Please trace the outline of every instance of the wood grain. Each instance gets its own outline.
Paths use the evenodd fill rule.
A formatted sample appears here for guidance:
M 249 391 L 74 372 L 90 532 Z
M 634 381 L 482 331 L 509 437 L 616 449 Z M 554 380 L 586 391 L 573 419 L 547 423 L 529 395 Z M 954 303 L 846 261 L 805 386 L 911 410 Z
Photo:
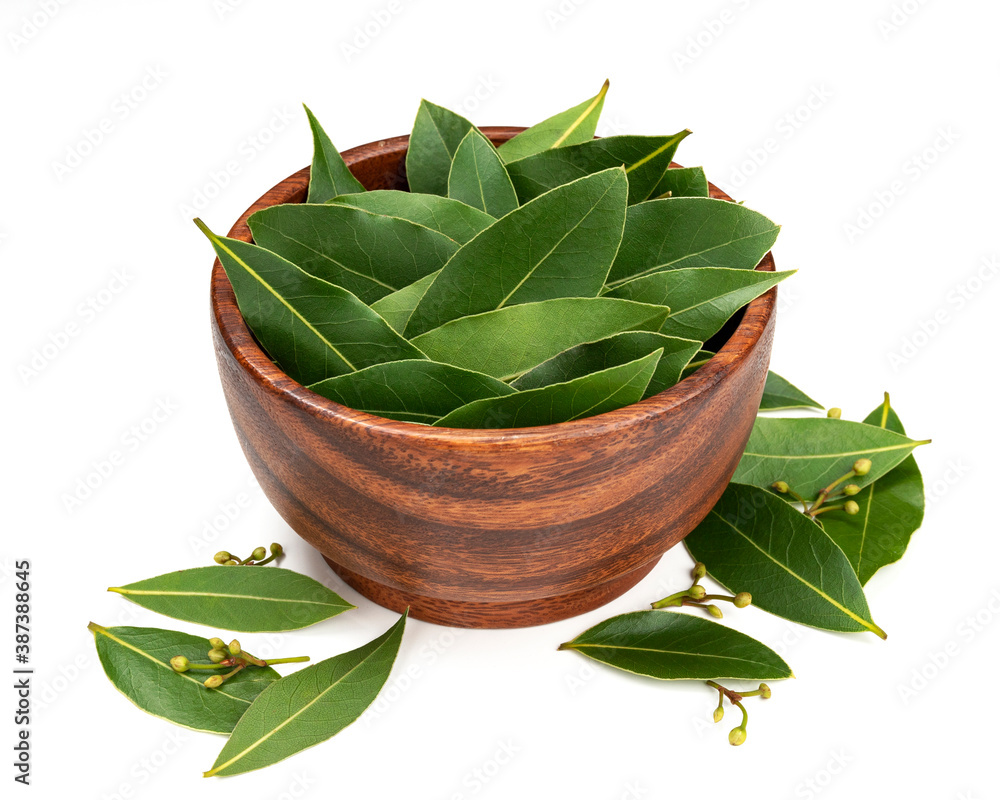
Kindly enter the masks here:
M 350 585 L 380 604 L 435 623 L 473 627 L 519 627 L 561 620 L 608 602 L 635 584 L 706 515 L 728 483 L 748 438 L 763 389 L 774 331 L 776 288 L 750 303 L 734 332 L 711 361 L 678 385 L 642 402 L 598 416 L 557 425 L 511 430 L 464 430 L 432 428 L 387 420 L 345 407 L 312 393 L 279 370 L 259 347 L 243 321 L 226 274 L 216 260 L 211 285 L 213 339 L 223 388 L 238 439 L 266 495 L 289 525 L 316 548 Z M 406 189 L 404 161 L 408 137 L 395 137 L 344 152 L 345 161 L 366 188 Z M 249 208 L 229 234 L 250 242 L 246 218 L 262 207 L 305 200 L 309 174 L 306 168 L 278 184 Z M 520 128 L 484 128 L 495 144 L 512 137 Z M 757 269 L 774 270 L 770 253 Z M 712 197 L 730 199 L 713 185 Z

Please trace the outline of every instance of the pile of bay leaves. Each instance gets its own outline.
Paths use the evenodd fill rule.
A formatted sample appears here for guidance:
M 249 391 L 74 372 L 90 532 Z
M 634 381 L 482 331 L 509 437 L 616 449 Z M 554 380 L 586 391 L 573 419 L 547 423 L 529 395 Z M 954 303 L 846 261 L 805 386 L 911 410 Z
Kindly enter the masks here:
M 778 226 L 760 214 L 733 202 L 711 198 L 702 168 L 668 168 L 687 130 L 668 136 L 594 136 L 608 84 L 597 95 L 522 132 L 497 147 L 466 118 L 424 100 L 420 105 L 405 158 L 409 191 L 365 191 L 311 112 L 314 152 L 307 202 L 267 207 L 248 218 L 254 244 L 218 237 L 197 221 L 211 241 L 232 284 L 241 313 L 260 344 L 283 371 L 318 394 L 350 407 L 391 419 L 455 428 L 527 427 L 580 419 L 634 403 L 675 385 L 702 347 L 744 305 L 793 273 L 753 270 L 777 238 Z

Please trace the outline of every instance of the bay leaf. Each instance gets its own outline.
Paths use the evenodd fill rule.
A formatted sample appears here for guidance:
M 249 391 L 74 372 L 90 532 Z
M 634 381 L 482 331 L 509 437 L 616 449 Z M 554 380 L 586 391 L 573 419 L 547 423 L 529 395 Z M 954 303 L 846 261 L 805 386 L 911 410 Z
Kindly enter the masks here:
M 307 114 L 314 141 L 314 151 L 310 173 L 307 203 L 322 203 L 335 196 L 353 193 L 362 193 L 366 190 L 350 171 L 337 149 L 309 108 L 303 105 Z
M 684 197 L 709 197 L 709 188 L 707 178 L 702 167 L 692 167 L 688 168 L 675 168 L 669 169 L 664 173 L 663 177 L 652 193 L 652 199 L 657 199 L 669 193 L 669 197 L 673 198 Z
M 760 407 L 760 410 L 765 411 L 783 410 L 797 408 L 811 408 L 822 409 L 823 407 L 788 381 L 773 371 L 768 371 Z
M 685 130 L 671 136 L 612 136 L 548 150 L 507 164 L 507 169 L 518 195 L 519 201 L 524 203 L 558 186 L 606 169 L 624 166 L 629 185 L 628 202 L 632 204 L 647 200 L 662 179 L 672 159 L 678 145 L 691 131 Z
M 797 419 L 758 417 L 732 480 L 764 488 L 779 480 L 785 480 L 795 492 L 809 499 L 816 497 L 822 489 L 851 469 L 855 461 L 862 458 L 871 459 L 872 466 L 868 475 L 852 478 L 851 482 L 861 486 L 870 484 L 898 465 L 917 446 L 930 441 L 915 441 L 894 432 L 847 420 L 823 418 L 805 418 Z
M 419 301 L 404 332 L 409 339 L 453 320 L 518 304 L 564 297 L 597 297 L 621 242 L 621 232 L 624 224 L 627 183 L 623 170 L 617 167 L 560 186 L 508 214 L 465 245 L 447 263 Z
M 773 272 L 720 268 L 682 268 L 656 272 L 621 284 L 604 295 L 646 303 L 670 304 L 671 312 L 659 331 L 666 335 L 705 341 L 721 329 L 732 315 L 749 302 L 792 275 L 795 271 Z
M 360 207 L 337 204 L 285 204 L 263 209 L 250 216 L 248 221 L 255 243 L 295 264 L 308 273 L 350 291 L 365 303 L 370 303 L 441 268 L 460 245 L 442 233 L 404 219 L 370 212 Z
M 883 566 L 899 560 L 904 554 L 912 534 L 922 525 L 925 502 L 922 476 L 914 457 L 910 454 L 896 467 L 876 481 L 863 488 L 853 499 L 861 508 L 857 515 L 849 515 L 833 510 L 822 517 L 824 529 L 845 553 L 861 583 L 865 584 Z M 864 420 L 866 424 L 905 434 L 903 425 L 890 405 L 888 395 L 884 404 L 878 407 Z
M 485 213 L 498 218 L 507 214 L 518 207 L 518 200 L 509 176 L 495 147 L 477 128 L 473 127 L 466 134 L 456 151 L 452 161 L 448 177 L 448 197 L 464 203 Z
M 705 564 L 710 576 L 733 592 L 750 592 L 754 606 L 794 622 L 828 630 L 850 632 L 869 630 L 884 639 L 887 635 L 872 620 L 862 587 L 845 555 L 821 527 L 790 504 L 765 489 L 732 482 L 709 514 L 683 541 L 693 558 Z
M 502 380 L 511 380 L 570 347 L 628 330 L 656 330 L 670 311 L 667 307 L 635 303 L 614 298 L 560 298 L 546 301 L 508 306 L 494 311 L 459 318 L 414 338 L 411 342 L 431 359 L 478 371 Z
M 207 639 L 178 631 L 127 626 L 106 628 L 91 622 L 87 628 L 93 633 L 100 662 L 110 682 L 136 706 L 150 714 L 194 730 L 225 734 L 233 730 L 256 696 L 281 677 L 270 667 L 245 669 L 214 690 L 205 689 L 202 682 L 214 672 L 203 670 L 176 673 L 168 662 L 175 656 L 184 656 L 194 663 L 208 663 L 207 654 L 212 647 Z
M 273 764 L 330 738 L 356 720 L 375 699 L 388 679 L 402 639 L 406 617 L 405 613 L 390 629 L 366 645 L 307 667 L 280 679 L 259 695 L 240 720 L 210 770 L 204 773 L 205 777 L 241 774 Z
M 685 197 L 653 200 L 629 208 L 622 245 L 608 278 L 608 287 L 613 288 L 636 278 L 669 269 L 712 267 L 753 270 L 777 239 L 780 227 L 759 213 L 741 205 L 720 199 Z
M 406 327 L 418 303 L 436 278 L 440 271 L 430 274 L 401 289 L 383 297 L 370 305 L 371 309 L 380 315 L 393 329 L 402 334 Z
M 779 655 L 762 643 L 734 629 L 696 616 L 674 612 L 647 610 L 622 614 L 600 622 L 571 641 L 560 645 L 559 650 L 573 650 L 587 657 L 621 670 L 662 680 L 779 680 L 794 677 L 790 668 Z
M 657 350 L 662 350 L 662 355 L 643 396 L 649 397 L 665 390 L 679 381 L 682 369 L 699 349 L 699 342 L 642 331 L 627 331 L 593 342 L 584 343 L 568 349 L 528 371 L 512 382 L 511 386 L 521 391 L 563 382 L 611 367 L 628 363 Z
M 308 274 L 292 263 L 263 248 L 237 240 L 216 236 L 199 220 L 195 220 L 212 244 L 233 287 L 241 314 L 264 349 L 292 378 L 306 385 L 377 363 L 405 358 L 422 358 L 423 354 L 398 334 L 379 316 L 349 291 Z
M 659 349 L 639 359 L 592 373 L 564 382 L 518 392 L 506 396 L 474 401 L 455 410 L 433 424 L 438 427 L 465 428 L 518 428 L 554 424 L 596 415 L 632 404 L 642 399 L 663 351 Z
M 446 196 L 449 170 L 458 146 L 469 130 L 474 127 L 470 121 L 458 114 L 422 99 L 410 137 L 405 161 L 407 181 L 411 192 Z
M 573 107 L 548 118 L 518 134 L 498 147 L 499 154 L 505 162 L 515 161 L 553 148 L 578 144 L 591 140 L 594 136 L 610 81 L 606 80 L 599 93 L 595 96 Z
M 230 566 L 226 567 L 216 565 L 177 571 L 122 586 L 107 589 L 145 608 L 170 617 L 226 630 L 249 632 L 287 631 L 303 628 L 356 607 L 308 576 L 277 567 Z
M 464 203 L 437 195 L 421 194 L 395 190 L 377 190 L 362 193 L 340 195 L 325 202 L 333 204 L 354 206 L 374 214 L 403 219 L 441 233 L 460 245 L 466 243 L 495 221 L 493 217 Z
M 476 400 L 513 394 L 515 390 L 507 384 L 484 374 L 425 359 L 421 360 L 402 360 L 372 366 L 360 371 L 319 382 L 308 387 L 316 393 L 349 407 L 386 418 L 418 423 L 431 424 L 452 411 Z

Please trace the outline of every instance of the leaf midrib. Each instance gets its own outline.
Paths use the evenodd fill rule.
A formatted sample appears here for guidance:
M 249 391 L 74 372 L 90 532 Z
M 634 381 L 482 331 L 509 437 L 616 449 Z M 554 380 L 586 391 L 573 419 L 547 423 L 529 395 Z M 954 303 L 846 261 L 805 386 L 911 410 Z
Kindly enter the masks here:
M 631 646 L 584 643 L 569 643 L 568 647 L 577 649 L 589 647 L 599 649 L 629 650 L 671 655 L 704 657 L 755 665 L 775 669 L 775 665 L 768 663 L 746 658 L 691 651 L 675 651 L 656 648 L 648 648 Z
M 887 446 L 879 448 L 860 449 L 836 453 L 824 453 L 809 455 L 768 454 L 744 451 L 744 456 L 753 456 L 759 458 L 790 460 L 807 460 L 827 458 L 845 458 L 854 455 L 871 454 L 909 448 L 912 449 L 921 442 L 911 442 Z
M 109 591 L 124 595 L 163 596 L 181 596 L 210 597 L 251 600 L 258 600 L 268 602 L 274 602 L 293 603 L 303 605 L 313 605 L 340 608 L 340 604 L 294 598 L 282 598 L 241 594 L 212 592 L 190 591 L 155 590 L 135 590 L 124 587 L 112 587 Z

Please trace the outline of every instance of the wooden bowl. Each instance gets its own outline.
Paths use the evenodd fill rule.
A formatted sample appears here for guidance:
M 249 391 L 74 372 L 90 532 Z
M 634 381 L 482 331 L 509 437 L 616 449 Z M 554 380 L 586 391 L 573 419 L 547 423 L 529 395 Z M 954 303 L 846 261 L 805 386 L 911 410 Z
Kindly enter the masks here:
M 522 627 L 559 620 L 596 608 L 628 590 L 651 570 L 659 558 L 702 520 L 725 489 L 750 435 L 766 377 L 774 329 L 776 288 L 748 304 L 735 331 L 706 365 L 672 388 L 636 404 L 596 416 L 550 426 L 499 430 L 442 429 L 388 420 L 339 405 L 308 390 L 278 369 L 261 349 L 243 321 L 224 270 L 216 260 L 211 285 L 213 339 L 223 388 L 238 439 L 265 494 L 292 529 L 318 549 L 346 583 L 381 605 L 435 623 L 467 627 Z M 404 162 L 408 136 L 371 143 L 342 153 L 347 163 L 366 189 L 406 189 Z M 301 170 L 267 192 L 242 216 L 228 235 L 250 242 L 249 214 L 276 204 L 305 201 L 309 169 Z M 521 128 L 484 128 L 495 144 L 511 138 Z M 757 269 L 774 270 L 770 253 Z M 713 186 L 712 197 L 730 199 Z

